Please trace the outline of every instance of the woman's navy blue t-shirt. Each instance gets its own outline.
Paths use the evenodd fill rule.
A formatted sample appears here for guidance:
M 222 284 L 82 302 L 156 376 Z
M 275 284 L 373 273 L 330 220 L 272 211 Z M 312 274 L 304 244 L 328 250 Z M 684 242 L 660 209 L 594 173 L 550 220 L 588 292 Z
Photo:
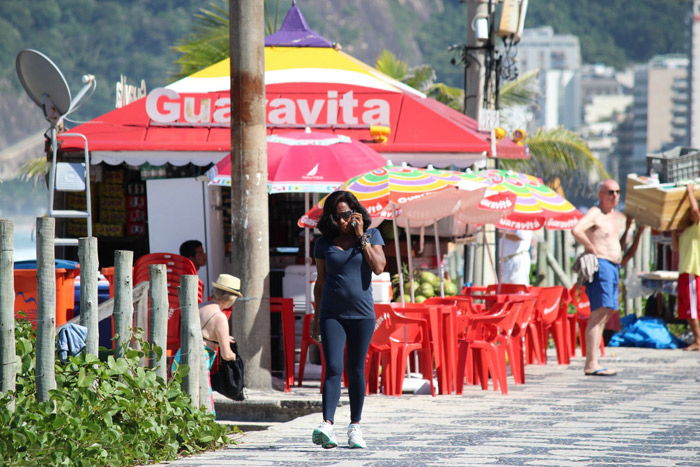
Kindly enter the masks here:
M 372 272 L 362 252 L 359 239 L 352 248 L 344 250 L 334 245 L 332 240 L 322 236 L 316 242 L 314 252 L 314 258 L 325 260 L 326 268 L 326 275 L 324 283 L 320 309 L 321 319 L 324 315 L 347 319 L 366 319 L 375 317 L 371 284 Z M 370 236 L 371 246 L 385 244 L 378 230 L 371 228 L 366 231 Z

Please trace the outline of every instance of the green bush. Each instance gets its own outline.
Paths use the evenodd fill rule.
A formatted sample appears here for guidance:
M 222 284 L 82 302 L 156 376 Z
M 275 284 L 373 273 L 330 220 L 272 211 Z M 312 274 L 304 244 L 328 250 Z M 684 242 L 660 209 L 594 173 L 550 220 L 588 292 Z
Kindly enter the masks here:
M 36 398 L 34 373 L 35 365 L 35 339 L 31 325 L 26 321 L 16 321 L 16 348 L 19 362 L 16 393 L 0 394 L 0 465 L 105 465 L 116 466 L 153 463 L 173 459 L 179 456 L 226 445 L 229 428 L 216 423 L 213 414 L 204 409 L 198 410 L 191 406 L 189 396 L 180 390 L 181 381 L 188 369 L 182 365 L 168 384 L 152 370 L 141 367 L 139 362 L 149 351 L 148 343 L 141 343 L 144 351 L 128 350 L 125 358 L 116 359 L 111 355 L 103 362 L 94 356 L 82 354 L 76 358 L 71 357 L 66 365 L 56 364 L 56 389 L 50 392 L 50 401 L 39 403 Z M 15 411 L 11 412 L 6 405 L 15 397 Z

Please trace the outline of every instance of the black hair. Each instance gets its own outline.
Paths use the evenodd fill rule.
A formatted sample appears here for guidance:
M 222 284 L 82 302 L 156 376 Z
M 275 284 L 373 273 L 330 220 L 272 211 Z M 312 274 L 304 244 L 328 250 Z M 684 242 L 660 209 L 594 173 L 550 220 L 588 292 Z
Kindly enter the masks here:
M 331 239 L 336 237 L 340 232 L 339 227 L 332 215 L 336 213 L 337 205 L 341 202 L 345 202 L 352 211 L 362 213 L 364 233 L 368 229 L 371 224 L 371 219 L 369 214 L 365 207 L 358 201 L 354 194 L 348 191 L 337 191 L 330 194 L 326 199 L 323 209 L 323 213 L 320 219 L 317 228 L 322 232 L 323 236 Z
M 196 255 L 196 249 L 203 246 L 201 242 L 197 240 L 189 240 L 182 243 L 179 249 L 180 255 L 190 259 Z

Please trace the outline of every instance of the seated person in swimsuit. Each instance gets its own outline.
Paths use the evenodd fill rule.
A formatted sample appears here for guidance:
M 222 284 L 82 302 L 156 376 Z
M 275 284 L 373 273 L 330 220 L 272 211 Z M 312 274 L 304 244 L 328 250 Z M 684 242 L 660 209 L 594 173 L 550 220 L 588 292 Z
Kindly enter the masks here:
M 232 351 L 229 343 L 235 341 L 229 332 L 228 317 L 221 311 L 232 307 L 237 298 L 241 296 L 240 289 L 240 279 L 234 276 L 222 273 L 213 284 L 213 298 L 208 302 L 200 305 L 199 312 L 204 346 L 208 353 L 209 359 L 209 370 L 213 362 L 213 358 L 220 343 L 227 343 L 221 346 L 219 352 L 223 360 L 233 360 L 237 357 Z
M 204 348 L 207 359 L 207 369 L 210 370 L 215 360 L 217 348 L 220 346 L 220 357 L 228 361 L 236 359 L 236 355 L 231 349 L 230 343 L 235 341 L 229 332 L 228 318 L 222 310 L 231 308 L 238 297 L 242 296 L 240 290 L 241 286 L 240 279 L 234 276 L 226 274 L 220 274 L 217 281 L 213 282 L 213 296 L 211 300 L 200 305 L 199 312 Z M 180 363 L 180 350 L 178 350 L 173 362 L 173 372 Z M 227 343 L 224 345 L 220 345 L 220 343 Z

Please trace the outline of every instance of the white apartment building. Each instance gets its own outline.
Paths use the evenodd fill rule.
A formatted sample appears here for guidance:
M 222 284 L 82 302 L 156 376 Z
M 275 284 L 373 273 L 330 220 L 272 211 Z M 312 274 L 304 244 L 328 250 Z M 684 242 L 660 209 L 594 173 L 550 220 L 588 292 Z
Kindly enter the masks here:
M 580 127 L 582 114 L 580 72 L 581 64 L 581 58 L 579 42 L 577 37 L 572 35 L 557 35 L 549 25 L 541 28 L 526 29 L 518 46 L 517 64 L 521 73 L 536 69 L 540 70 L 539 79 L 539 85 L 542 96 L 535 114 L 534 127 L 555 128 L 561 126 L 574 131 Z

